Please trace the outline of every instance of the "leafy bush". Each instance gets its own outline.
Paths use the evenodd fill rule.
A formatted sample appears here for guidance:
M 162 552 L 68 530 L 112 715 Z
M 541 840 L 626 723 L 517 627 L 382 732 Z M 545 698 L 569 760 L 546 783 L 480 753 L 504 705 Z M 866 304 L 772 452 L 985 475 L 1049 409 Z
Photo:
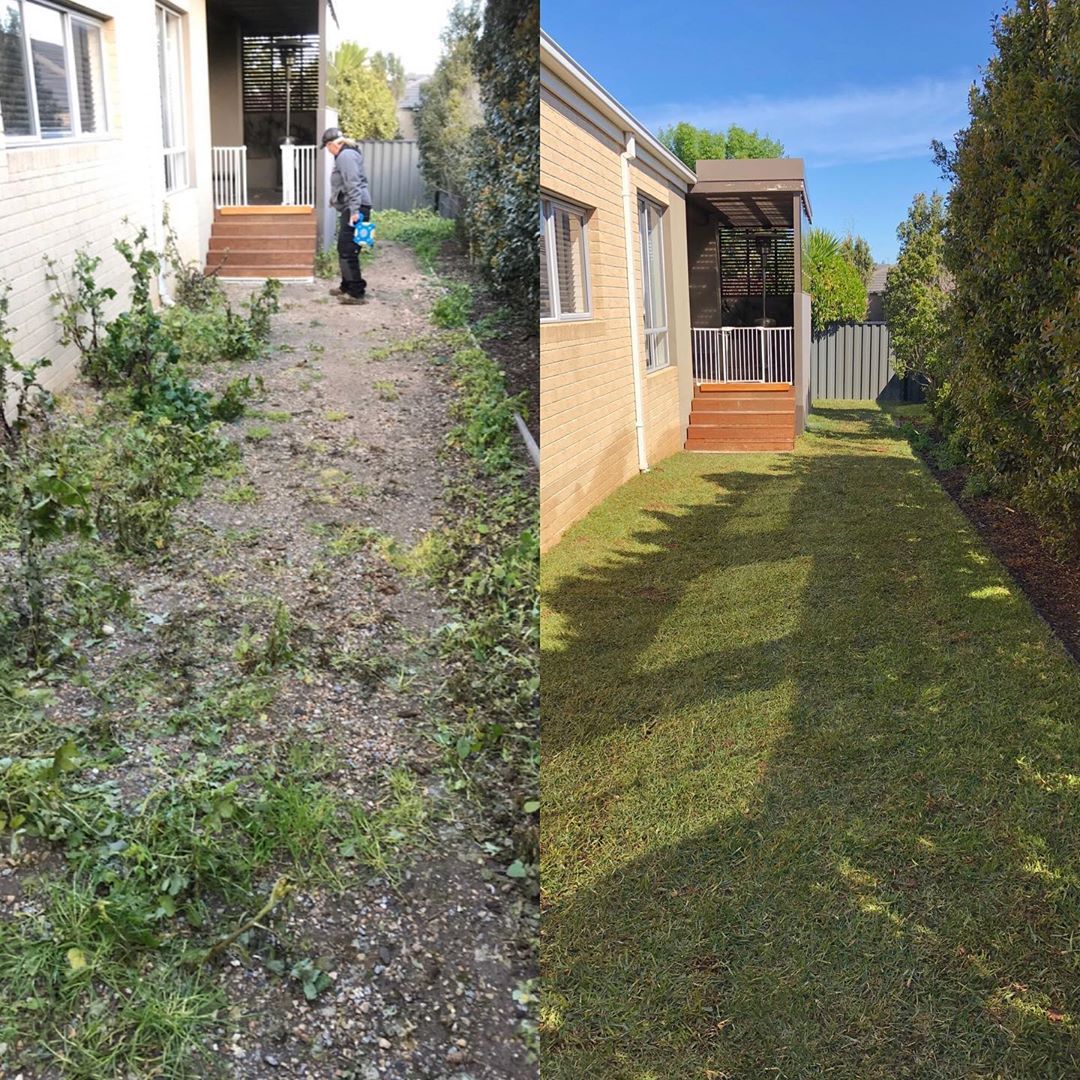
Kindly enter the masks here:
M 840 241 L 832 234 L 820 229 L 811 229 L 805 234 L 803 252 L 804 289 L 811 294 L 811 320 L 813 332 L 818 332 L 831 322 L 860 321 L 866 315 L 868 297 L 866 288 L 857 269 L 843 253 Z
M 473 305 L 472 289 L 466 284 L 461 282 L 453 282 L 445 295 L 439 298 L 433 306 L 431 318 L 436 325 L 448 329 L 464 327 L 468 324 Z
M 59 274 L 55 260 L 45 257 L 47 267 L 46 280 L 57 286 L 49 299 L 60 308 L 59 320 L 62 332 L 61 343 L 65 345 L 75 343 L 83 360 L 97 352 L 101 344 L 105 321 L 105 304 L 115 298 L 116 292 L 111 288 L 98 286 L 94 275 L 101 262 L 100 257 L 91 257 L 85 249 L 76 250 L 72 272 L 73 286 L 70 292 L 61 287 Z
M 997 53 L 988 63 L 983 81 L 969 96 L 970 124 L 958 136 L 954 152 L 936 145 L 938 163 L 952 179 L 943 257 L 954 282 L 947 318 L 948 336 L 946 366 L 955 425 L 967 442 L 973 468 L 992 486 L 1015 497 L 1057 531 L 1073 535 L 1080 526 L 1080 236 L 1080 143 L 1077 132 L 1080 74 L 1080 8 L 1074 3 L 1023 0 L 997 20 L 994 35 Z

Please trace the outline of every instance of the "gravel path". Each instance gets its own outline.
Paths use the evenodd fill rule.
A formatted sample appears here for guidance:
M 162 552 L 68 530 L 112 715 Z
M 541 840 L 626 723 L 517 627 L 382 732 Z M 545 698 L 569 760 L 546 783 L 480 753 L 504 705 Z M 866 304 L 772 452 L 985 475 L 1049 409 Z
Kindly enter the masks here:
M 202 495 L 177 510 L 178 537 L 160 564 L 125 564 L 136 613 L 90 653 L 89 684 L 113 677 L 119 688 L 152 677 L 151 706 L 133 690 L 116 690 L 109 721 L 126 754 L 113 775 L 126 805 L 135 806 L 167 771 L 177 775 L 200 756 L 262 761 L 297 740 L 315 742 L 326 755 L 321 782 L 370 809 L 385 789 L 387 768 L 404 766 L 418 779 L 427 812 L 425 833 L 406 855 L 395 883 L 351 861 L 333 869 L 348 876 L 343 890 L 305 885 L 276 913 L 271 928 L 218 962 L 230 1006 L 208 1054 L 217 1073 L 250 1080 L 272 1077 L 515 1080 L 538 1075 L 518 1031 L 523 1014 L 512 992 L 534 975 L 532 904 L 492 857 L 483 820 L 447 787 L 430 734 L 433 692 L 445 681 L 431 635 L 440 622 L 438 597 L 395 569 L 383 553 L 388 542 L 408 549 L 435 524 L 444 485 L 439 455 L 448 427 L 449 393 L 426 348 L 378 358 L 379 348 L 432 333 L 427 317 L 436 293 L 407 248 L 385 242 L 370 268 L 371 300 L 364 306 L 343 306 L 327 295 L 329 283 L 285 285 L 268 357 L 254 365 L 223 365 L 206 379 L 220 385 L 245 373 L 261 378 L 265 394 L 229 432 L 244 448 L 237 474 L 208 481 Z M 314 662 L 277 671 L 277 694 L 265 710 L 230 724 L 216 748 L 169 729 L 160 718 L 236 673 L 235 648 L 246 627 L 265 634 L 279 600 L 287 610 L 293 639 Z M 296 982 L 267 969 L 268 952 L 319 959 L 332 984 L 309 1003 Z M 70 685 L 60 691 L 56 708 L 94 713 L 89 692 Z M 248 292 L 238 285 L 227 287 L 234 303 Z

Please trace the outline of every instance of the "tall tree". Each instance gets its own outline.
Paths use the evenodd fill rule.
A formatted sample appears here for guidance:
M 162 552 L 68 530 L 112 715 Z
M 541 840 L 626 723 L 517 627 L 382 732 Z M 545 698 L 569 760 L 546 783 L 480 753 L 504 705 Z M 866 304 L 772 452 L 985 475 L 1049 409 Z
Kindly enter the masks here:
M 884 297 L 884 307 L 898 374 L 916 373 L 928 381 L 932 396 L 942 382 L 945 369 L 943 357 L 947 295 L 947 276 L 943 259 L 946 216 L 942 196 L 936 193 L 930 198 L 920 192 L 913 200 L 906 219 L 896 229 L 900 247 L 896 264 L 889 270 Z
M 417 116 L 417 136 L 419 144 L 421 170 L 428 184 L 436 191 L 459 200 L 464 196 L 470 163 L 469 148 L 473 132 L 482 119 L 479 84 L 472 69 L 480 27 L 479 5 L 474 1 L 468 3 L 460 2 L 450 11 L 447 25 L 442 34 L 443 53 L 433 75 L 423 86 Z
M 694 169 L 697 160 L 716 159 L 774 158 L 783 156 L 784 148 L 780 142 L 733 124 L 726 131 L 713 131 L 684 122 L 680 122 L 670 127 L 661 129 L 657 134 L 659 141 L 666 146 L 690 169 Z
M 958 134 L 953 153 L 937 144 L 937 161 L 952 180 L 944 258 L 955 282 L 948 316 L 950 401 L 959 435 L 967 442 L 970 461 L 984 480 L 1016 497 L 1045 521 L 1075 536 L 1080 530 L 1080 251 L 1080 53 L 1080 4 L 1075 0 L 1020 0 L 994 23 L 995 54 L 986 66 L 983 82 L 969 94 L 970 124 Z
M 338 109 L 340 129 L 351 139 L 393 139 L 397 133 L 398 125 L 395 99 L 384 77 L 372 64 L 365 49 L 353 42 L 344 42 L 332 56 L 329 71 L 329 97 L 331 105 Z
M 860 321 L 865 317 L 868 299 L 866 287 L 854 265 L 844 256 L 841 243 L 835 235 L 823 229 L 814 228 L 807 231 L 803 241 L 803 287 L 811 296 L 811 326 L 815 333 L 821 331 L 830 323 L 837 322 Z
M 539 254 L 537 240 L 537 210 L 539 198 L 539 66 L 536 47 L 539 34 L 539 3 L 535 0 L 487 0 L 484 12 L 483 31 L 476 48 L 475 71 L 480 84 L 485 120 L 473 138 L 465 221 L 480 268 L 498 294 L 535 316 L 539 298 Z
M 868 286 L 873 273 L 875 263 L 868 243 L 862 236 L 854 235 L 849 231 L 840 242 L 840 249 L 843 254 L 859 273 L 864 285 Z
M 399 57 L 392 53 L 375 52 L 371 58 L 371 67 L 387 84 L 396 103 L 400 100 L 405 90 L 407 80 L 403 62 Z

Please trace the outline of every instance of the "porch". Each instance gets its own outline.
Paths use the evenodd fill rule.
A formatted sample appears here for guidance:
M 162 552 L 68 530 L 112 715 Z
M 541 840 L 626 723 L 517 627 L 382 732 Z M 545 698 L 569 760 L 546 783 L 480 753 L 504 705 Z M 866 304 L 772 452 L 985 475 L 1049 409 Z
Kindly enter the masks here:
M 333 19 L 326 0 L 295 0 L 287 5 L 270 0 L 207 0 L 207 41 L 211 102 L 212 178 L 214 218 L 205 269 L 225 277 L 254 278 L 267 277 L 312 278 L 319 235 L 316 207 L 327 173 L 318 146 L 319 133 L 332 122 L 325 100 L 328 18 Z
M 707 450 L 790 449 L 796 436 L 803 431 L 809 403 L 809 298 L 802 290 L 801 244 L 802 218 L 811 219 L 802 160 L 793 159 L 697 161 L 697 178 L 686 203 L 694 391 L 686 448 Z M 716 423 L 716 402 L 723 399 L 723 424 Z

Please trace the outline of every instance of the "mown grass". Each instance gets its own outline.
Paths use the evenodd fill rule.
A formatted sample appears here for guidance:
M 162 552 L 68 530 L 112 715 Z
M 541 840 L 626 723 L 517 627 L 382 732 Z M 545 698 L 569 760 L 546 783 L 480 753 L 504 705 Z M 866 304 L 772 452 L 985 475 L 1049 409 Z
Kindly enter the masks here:
M 1080 834 L 1075 827 L 1080 778 L 1080 673 L 882 412 L 850 403 L 826 403 L 791 456 L 676 455 L 618 490 L 547 554 L 542 568 L 544 1061 L 546 1077 L 651 1080 L 712 1077 L 1062 1077 L 1080 1075 L 1077 927 L 1080 923 Z

